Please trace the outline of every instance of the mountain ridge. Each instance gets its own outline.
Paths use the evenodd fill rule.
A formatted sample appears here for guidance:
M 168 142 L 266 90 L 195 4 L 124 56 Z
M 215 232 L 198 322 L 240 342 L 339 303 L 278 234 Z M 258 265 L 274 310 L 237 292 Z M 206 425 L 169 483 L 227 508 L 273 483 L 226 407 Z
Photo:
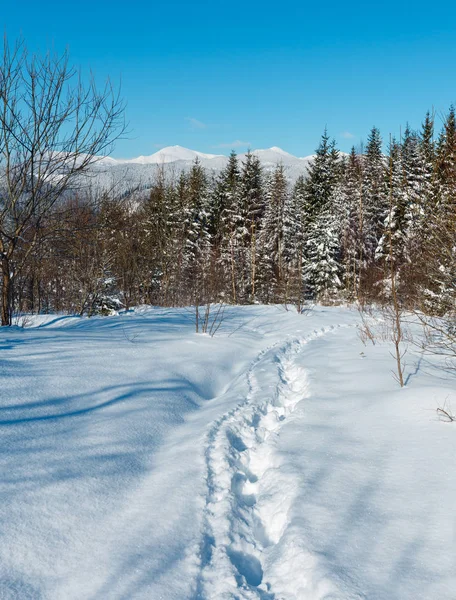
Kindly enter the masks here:
M 108 190 L 115 190 L 117 194 L 124 195 L 148 189 L 152 186 L 161 172 L 168 178 L 176 177 L 180 172 L 189 172 L 196 158 L 200 161 L 202 167 L 209 173 L 216 176 L 228 165 L 229 156 L 209 154 L 175 145 L 165 147 L 150 155 L 127 159 L 98 156 L 86 177 L 86 185 L 101 191 Z M 284 166 L 287 178 L 292 185 L 301 176 L 307 177 L 309 163 L 314 159 L 314 155 L 307 157 L 298 158 L 278 147 L 274 146 L 267 149 L 258 149 L 250 152 L 258 157 L 263 169 L 267 173 L 273 171 L 276 165 L 280 164 Z M 247 153 L 236 155 L 241 166 Z
M 106 165 L 123 164 L 168 164 L 173 162 L 186 161 L 193 161 L 197 158 L 210 161 L 216 159 L 223 161 L 228 161 L 228 156 L 221 154 L 213 154 L 205 153 L 178 145 L 167 146 L 150 155 L 142 155 L 133 158 L 127 159 L 108 157 L 104 157 L 99 160 Z M 297 157 L 276 146 L 270 148 L 251 150 L 251 153 L 268 163 L 273 161 L 280 162 L 284 160 L 288 161 L 307 162 L 314 156 Z M 247 152 L 238 154 L 238 157 L 245 157 Z

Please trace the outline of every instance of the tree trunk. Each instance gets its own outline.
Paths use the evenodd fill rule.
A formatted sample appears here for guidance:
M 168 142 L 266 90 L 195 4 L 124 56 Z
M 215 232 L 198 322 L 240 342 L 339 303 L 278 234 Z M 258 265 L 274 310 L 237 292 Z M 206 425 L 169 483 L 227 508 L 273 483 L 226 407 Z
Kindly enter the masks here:
M 256 246 L 255 229 L 255 225 L 253 221 L 251 228 L 251 301 L 252 305 L 255 301 L 256 287 Z
M 1 317 L 1 326 L 11 326 L 12 322 L 12 281 L 10 271 L 10 267 L 8 258 L 4 256 L 2 260 L 2 294 Z
M 235 274 L 236 276 L 235 267 L 235 261 L 233 243 L 233 235 L 230 240 L 231 260 L 231 276 L 232 296 L 232 300 L 235 305 L 237 303 L 236 284 L 236 279 Z

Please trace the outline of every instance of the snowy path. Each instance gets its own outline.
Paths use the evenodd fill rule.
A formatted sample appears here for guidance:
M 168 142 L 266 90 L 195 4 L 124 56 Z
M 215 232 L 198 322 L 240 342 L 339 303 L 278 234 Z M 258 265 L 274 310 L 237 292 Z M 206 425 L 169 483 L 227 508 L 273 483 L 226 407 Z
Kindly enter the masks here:
M 316 599 L 333 590 L 331 584 L 323 578 L 316 577 L 312 581 L 315 560 L 309 553 L 294 545 L 283 552 L 281 548 L 282 543 L 288 525 L 288 513 L 293 501 L 286 470 L 274 454 L 274 446 L 281 429 L 296 407 L 308 394 L 307 373 L 297 362 L 297 357 L 305 345 L 322 336 L 334 331 L 336 326 L 332 325 L 293 341 L 279 342 L 262 352 L 252 364 L 248 372 L 249 393 L 246 398 L 216 421 L 208 433 L 206 454 L 207 472 L 207 492 L 204 516 L 204 534 L 201 548 L 202 566 L 195 597 L 209 600 L 213 598 L 278 599 L 268 579 L 268 574 L 278 571 L 285 580 L 282 587 L 294 587 L 300 595 L 295 597 Z

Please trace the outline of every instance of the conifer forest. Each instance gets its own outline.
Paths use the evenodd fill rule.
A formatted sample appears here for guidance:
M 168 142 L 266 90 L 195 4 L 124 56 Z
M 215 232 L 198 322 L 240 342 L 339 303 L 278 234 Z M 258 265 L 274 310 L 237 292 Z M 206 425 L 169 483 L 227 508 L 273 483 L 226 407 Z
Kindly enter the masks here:
M 220 174 L 207 173 L 197 159 L 189 171 L 170 175 L 159 169 L 154 185 L 140 194 L 92 193 L 84 185 L 67 193 L 35 224 L 32 217 L 19 240 L 10 266 L 11 284 L 9 314 L 4 315 L 4 324 L 17 312 L 63 312 L 91 315 L 143 303 L 164 306 L 200 305 L 210 303 L 242 304 L 279 303 L 296 306 L 299 312 L 308 300 L 329 304 L 357 301 L 361 303 L 389 303 L 393 288 L 403 307 L 439 314 L 454 310 L 456 277 L 456 112 L 452 106 L 438 132 L 433 114 L 426 114 L 420 132 L 406 127 L 400 139 L 384 138 L 374 126 L 362 148 L 353 148 L 349 155 L 340 153 L 325 130 L 307 173 L 291 183 L 285 166 L 278 164 L 271 173 L 264 170 L 255 154 L 249 152 L 241 162 L 233 151 L 226 167 Z

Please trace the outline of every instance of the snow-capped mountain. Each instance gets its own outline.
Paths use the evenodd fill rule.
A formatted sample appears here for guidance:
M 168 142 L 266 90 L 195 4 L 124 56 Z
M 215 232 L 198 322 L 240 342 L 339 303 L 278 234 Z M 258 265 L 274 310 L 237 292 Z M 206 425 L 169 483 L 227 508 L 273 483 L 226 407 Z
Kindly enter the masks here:
M 260 160 L 264 165 L 268 165 L 273 164 L 274 166 L 279 163 L 281 163 L 285 165 L 290 164 L 300 164 L 301 161 L 304 160 L 294 156 L 278 147 L 272 147 L 268 149 L 262 149 L 254 150 L 253 152 Z
M 216 168 L 220 165 L 225 165 L 228 159 L 225 155 L 208 154 L 175 145 L 166 147 L 148 156 L 141 156 L 131 159 L 116 159 L 109 157 L 105 157 L 101 159 L 100 163 L 104 165 L 134 164 L 145 165 L 160 165 L 178 162 L 192 162 L 197 158 L 202 162 L 207 163 L 209 167 Z M 301 166 L 308 162 L 308 157 L 299 158 L 285 151 L 278 147 L 272 147 L 268 149 L 263 149 L 253 150 L 252 153 L 256 155 L 265 166 L 274 165 L 281 163 L 285 165 L 292 164 Z M 244 158 L 246 153 L 242 153 L 238 155 L 240 160 Z
M 178 145 L 166 147 L 149 156 L 140 156 L 136 158 L 125 161 L 126 162 L 134 164 L 166 164 L 179 161 L 193 161 L 197 158 L 202 159 L 225 158 L 224 157 L 211 154 L 207 154 L 185 148 Z
M 197 157 L 204 168 L 210 172 L 216 174 L 224 168 L 228 161 L 228 156 L 203 153 L 176 145 L 167 147 L 147 156 L 141 156 L 131 159 L 123 159 L 108 157 L 98 157 L 92 168 L 90 179 L 91 188 L 95 185 L 100 188 L 114 190 L 120 194 L 125 194 L 131 191 L 149 188 L 156 179 L 159 170 L 164 169 L 166 175 L 175 176 L 181 172 L 189 170 Z M 283 164 L 289 179 L 292 183 L 301 175 L 307 176 L 307 166 L 314 156 L 299 158 L 277 147 L 272 147 L 268 149 L 260 149 L 252 151 L 259 159 L 265 171 L 272 171 L 277 164 Z M 241 165 L 244 160 L 246 153 L 242 153 L 237 156 Z

